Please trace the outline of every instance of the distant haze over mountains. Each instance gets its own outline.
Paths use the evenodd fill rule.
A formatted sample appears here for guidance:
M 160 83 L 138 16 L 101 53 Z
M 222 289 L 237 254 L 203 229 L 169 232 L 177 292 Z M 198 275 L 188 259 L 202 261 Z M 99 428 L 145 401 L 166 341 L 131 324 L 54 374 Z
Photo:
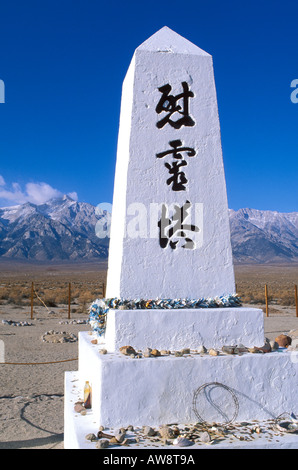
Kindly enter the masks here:
M 0 259 L 45 262 L 71 261 L 75 262 L 107 260 L 108 252 L 108 239 L 101 239 L 96 236 L 96 225 L 100 219 L 105 228 L 109 226 L 111 215 L 107 212 L 97 208 L 90 204 L 74 201 L 68 195 L 48 201 L 40 206 L 29 203 L 12 207 L 0 208 Z M 232 246 L 235 263 L 281 263 L 298 262 L 298 212 L 290 213 L 282 213 L 252 209 L 242 209 L 235 211 L 229 209 Z

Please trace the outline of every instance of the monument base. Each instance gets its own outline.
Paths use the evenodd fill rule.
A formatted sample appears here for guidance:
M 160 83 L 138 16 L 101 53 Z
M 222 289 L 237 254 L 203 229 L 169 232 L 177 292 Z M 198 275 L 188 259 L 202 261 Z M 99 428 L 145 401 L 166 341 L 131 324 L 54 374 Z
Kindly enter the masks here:
M 264 334 L 264 315 L 262 309 L 238 307 L 226 307 L 221 308 L 179 309 L 168 309 L 124 310 L 110 309 L 107 318 L 106 334 L 104 339 L 105 347 L 109 352 L 118 351 L 121 346 L 128 345 L 138 349 L 150 348 L 176 350 L 184 348 L 196 349 L 203 345 L 207 348 L 221 348 L 225 345 L 235 346 L 241 344 L 247 347 L 262 347 L 265 341 Z
M 210 382 L 217 382 L 229 388 L 236 397 L 238 404 L 237 421 L 244 421 L 273 419 L 285 412 L 298 412 L 297 377 L 297 354 L 286 350 L 263 354 L 244 353 L 243 355 L 228 355 L 222 354 L 217 356 L 190 354 L 178 358 L 173 355 L 137 359 L 129 356 L 125 356 L 118 352 L 103 354 L 99 352 L 99 345 L 90 343 L 96 336 L 87 332 L 79 332 L 79 370 L 75 381 L 71 385 L 69 381 L 65 391 L 65 400 L 67 412 L 65 412 L 65 446 L 73 445 L 74 439 L 74 405 L 78 398 L 82 399 L 84 383 L 87 379 L 92 384 L 92 429 L 83 426 L 81 431 L 87 434 L 103 426 L 110 428 L 128 426 L 158 426 L 169 423 L 193 423 L 198 421 L 194 408 L 194 396 L 199 387 Z M 201 406 L 198 402 L 198 410 L 208 422 L 218 421 L 218 405 L 213 410 L 212 401 Z M 228 392 L 226 398 L 220 405 L 224 419 L 233 413 L 234 404 Z M 80 421 L 84 422 L 85 416 L 80 417 Z
M 298 443 L 297 434 L 285 434 L 281 435 L 266 429 L 266 422 L 255 422 L 251 423 L 252 427 L 258 425 L 262 426 L 262 433 L 258 434 L 254 433 L 254 437 L 249 441 L 240 440 L 240 433 L 231 443 L 231 440 L 224 440 L 212 445 L 202 443 L 196 443 L 190 447 L 179 448 L 173 444 L 173 440 L 165 444 L 160 441 L 147 439 L 143 439 L 139 442 L 132 442 L 128 446 L 110 445 L 109 449 L 115 451 L 115 456 L 117 456 L 117 450 L 129 453 L 132 450 L 152 450 L 157 451 L 166 449 L 170 450 L 185 449 L 192 451 L 194 449 L 294 449 L 298 449 Z M 64 449 L 85 449 L 89 450 L 96 449 L 96 443 L 86 439 L 86 435 L 92 433 L 97 434 L 98 430 L 98 423 L 93 409 L 87 411 L 86 415 L 82 415 L 74 412 L 74 403 L 82 398 L 82 392 L 78 385 L 80 381 L 78 371 L 65 372 L 65 393 L 64 412 L 65 416 L 64 437 Z M 114 435 L 118 428 L 106 428 L 104 432 Z M 134 438 L 136 433 L 128 433 L 127 438 Z

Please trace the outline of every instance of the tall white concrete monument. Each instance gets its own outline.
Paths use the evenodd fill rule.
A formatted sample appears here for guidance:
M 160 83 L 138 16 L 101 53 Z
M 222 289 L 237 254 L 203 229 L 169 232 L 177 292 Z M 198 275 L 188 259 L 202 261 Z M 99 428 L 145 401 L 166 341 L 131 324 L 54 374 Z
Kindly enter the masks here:
M 211 384 L 211 390 L 200 412 L 212 422 L 229 417 L 234 403 L 228 391 L 218 405 L 212 392 L 219 385 L 223 391 L 230 390 L 240 409 L 232 418 L 240 421 L 272 418 L 286 411 L 298 412 L 297 383 L 297 363 L 287 350 L 256 355 L 251 353 L 265 344 L 263 310 L 240 307 L 235 291 L 229 227 L 227 198 L 223 165 L 217 103 L 211 56 L 165 26 L 136 49 L 123 86 L 122 102 L 114 193 L 106 299 L 96 299 L 90 308 L 89 320 L 92 332 L 81 332 L 79 336 L 79 370 L 65 373 L 65 417 L 64 448 L 89 448 L 93 443 L 85 441 L 85 434 L 97 433 L 99 425 L 112 428 L 126 426 L 157 426 L 167 423 L 194 423 L 198 418 L 194 411 L 194 401 L 200 388 Z M 82 417 L 74 406 L 81 398 L 86 380 L 92 385 L 92 408 Z M 147 353 L 149 348 L 160 351 L 153 358 Z
M 123 87 L 113 205 L 107 287 L 107 297 L 134 298 L 202 298 L 219 296 L 234 293 L 235 289 L 229 226 L 227 198 L 223 163 L 217 101 L 211 56 L 167 27 L 164 27 L 137 48 L 124 81 Z

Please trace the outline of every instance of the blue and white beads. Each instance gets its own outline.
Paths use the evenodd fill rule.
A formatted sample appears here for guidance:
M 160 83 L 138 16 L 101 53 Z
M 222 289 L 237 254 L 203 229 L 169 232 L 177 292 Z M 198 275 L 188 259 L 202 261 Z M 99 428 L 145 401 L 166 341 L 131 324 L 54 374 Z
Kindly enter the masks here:
M 241 306 L 240 298 L 235 294 L 233 295 L 221 296 L 213 298 L 199 299 L 195 300 L 189 299 L 158 299 L 154 300 L 136 299 L 129 300 L 116 298 L 102 299 L 96 299 L 90 306 L 88 322 L 93 330 L 95 332 L 100 336 L 104 335 L 106 327 L 106 320 L 109 309 L 118 309 L 121 307 L 126 310 L 143 309 L 186 309 L 213 308 L 236 307 Z

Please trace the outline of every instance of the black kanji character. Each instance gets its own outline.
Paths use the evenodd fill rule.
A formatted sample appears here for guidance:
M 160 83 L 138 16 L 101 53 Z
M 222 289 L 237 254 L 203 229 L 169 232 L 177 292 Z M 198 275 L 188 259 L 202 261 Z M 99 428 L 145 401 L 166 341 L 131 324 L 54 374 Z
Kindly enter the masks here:
M 196 155 L 196 151 L 192 148 L 188 147 L 183 147 L 182 145 L 182 141 L 178 139 L 176 140 L 170 141 L 169 144 L 173 149 L 174 150 L 169 150 L 156 154 L 157 159 L 158 158 L 162 158 L 168 155 L 172 154 L 173 158 L 180 159 L 184 158 L 183 157 L 181 153 L 182 152 L 186 152 L 188 157 L 192 157 Z
M 159 102 L 156 107 L 156 112 L 159 114 L 163 112 L 168 113 L 161 120 L 157 122 L 156 126 L 160 129 L 168 123 L 175 129 L 179 129 L 183 126 L 194 126 L 195 122 L 194 121 L 189 114 L 189 104 L 188 102 L 189 98 L 194 97 L 194 93 L 190 91 L 187 82 L 182 82 L 183 92 L 175 96 L 169 94 L 172 88 L 169 84 L 167 84 L 157 89 L 163 94 Z M 172 115 L 176 112 L 183 116 L 175 121 L 171 119 Z M 177 102 L 182 101 L 182 106 Z
M 180 167 L 188 165 L 186 164 L 188 163 L 184 160 L 180 161 L 182 162 L 173 161 L 172 165 L 168 163 L 165 163 L 165 167 L 169 169 L 169 174 L 173 175 L 172 177 L 168 178 L 167 183 L 168 185 L 172 184 L 172 190 L 175 191 L 181 191 L 186 189 L 185 185 L 188 181 L 186 177 L 184 172 L 180 171 L 179 170 Z
M 187 236 L 185 232 L 197 232 L 200 230 L 197 226 L 190 224 L 183 224 L 183 222 L 188 215 L 188 210 L 191 206 L 191 202 L 188 201 L 181 207 L 174 205 L 175 211 L 171 219 L 167 217 L 167 208 L 165 204 L 162 205 L 162 209 L 161 218 L 158 222 L 159 232 L 159 241 L 161 248 L 165 248 L 169 245 L 173 249 L 175 250 L 180 238 L 183 238 L 186 243 L 181 247 L 188 249 L 195 249 L 195 244 L 193 240 Z M 178 237 L 178 240 L 173 240 L 173 237 Z

